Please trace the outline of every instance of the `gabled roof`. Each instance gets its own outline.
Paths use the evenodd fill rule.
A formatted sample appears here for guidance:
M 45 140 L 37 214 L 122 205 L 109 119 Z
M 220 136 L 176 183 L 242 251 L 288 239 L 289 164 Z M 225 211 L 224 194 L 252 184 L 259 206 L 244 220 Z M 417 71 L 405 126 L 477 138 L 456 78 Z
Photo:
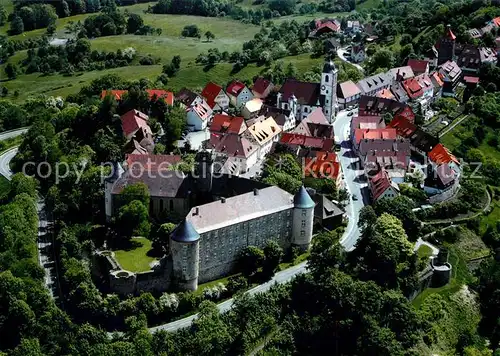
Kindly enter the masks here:
M 296 98 L 298 103 L 302 105 L 316 106 L 320 98 L 320 84 L 318 83 L 301 82 L 294 79 L 287 79 L 279 91 L 282 94 L 281 101 L 287 102 L 293 94 Z
M 397 135 L 396 129 L 392 128 L 374 129 L 363 129 L 359 128 L 355 130 L 354 136 L 356 144 L 359 144 L 363 140 L 390 140 L 392 141 L 396 139 Z
M 417 126 L 412 123 L 408 120 L 402 116 L 397 116 L 389 123 L 388 127 L 395 128 L 397 132 L 398 135 L 405 138 L 410 138 L 417 129 Z
M 183 88 L 175 97 L 176 100 L 180 102 L 186 106 L 190 106 L 196 99 L 199 96 L 196 93 L 186 88 Z
M 346 98 L 352 97 L 361 93 L 360 89 L 354 82 L 349 80 L 350 81 L 342 82 L 344 83 L 339 83 L 337 89 L 337 96 L 340 98 L 348 99 Z
M 245 134 L 248 134 L 261 146 L 272 140 L 281 133 L 281 129 L 272 117 L 268 117 L 266 118 L 262 117 L 256 122 L 248 127 L 247 131 L 245 131 Z
M 305 169 L 306 176 L 312 176 L 315 178 L 327 178 L 335 180 L 337 179 L 340 172 L 340 164 L 337 155 L 333 152 L 327 152 L 319 151 L 315 153 L 315 157 L 305 157 L 305 165 L 308 169 Z
M 301 121 L 308 123 L 312 123 L 326 125 L 330 125 L 327 119 L 322 110 L 323 109 L 319 107 L 317 108 L 316 108 L 304 119 Z
M 120 117 L 121 122 L 123 131 L 125 136 L 129 136 L 130 135 L 141 128 L 143 128 L 149 133 L 151 133 L 151 130 L 148 124 L 149 117 L 145 114 L 135 109 L 129 111 Z
M 259 77 L 254 83 L 252 90 L 257 93 L 263 95 L 266 90 L 268 89 L 268 87 L 273 85 L 270 81 L 262 77 Z
M 174 94 L 171 92 L 165 90 L 159 89 L 147 89 L 145 90 L 148 94 L 149 101 L 150 100 L 151 100 L 155 97 L 158 99 L 163 99 L 167 105 L 173 105 L 174 101 Z
M 428 154 L 429 159 L 439 165 L 444 164 L 455 163 L 458 165 L 460 164 L 456 157 L 443 145 L 439 142 Z
M 236 117 L 220 114 L 216 114 L 213 118 L 210 128 L 210 131 L 213 132 L 226 133 L 239 134 L 243 133 L 247 128 L 245 121 L 243 117 Z
M 388 86 L 392 83 L 393 79 L 391 73 L 380 73 L 382 74 L 377 74 L 361 80 L 356 83 L 363 93 L 368 93 L 372 91 L 377 91 L 383 88 Z
M 433 87 L 432 81 L 431 80 L 427 74 L 423 73 L 415 77 L 416 81 L 417 80 L 421 87 L 424 92 L 425 92 Z
M 408 66 L 412 69 L 414 73 L 418 74 L 426 72 L 429 65 L 429 62 L 425 60 L 411 59 L 409 59 L 407 63 Z
M 215 100 L 221 91 L 223 90 L 222 87 L 212 82 L 209 82 L 205 87 L 202 92 L 201 94 L 206 100 L 209 106 L 212 108 L 215 106 Z
M 351 128 L 354 130 L 359 128 L 364 129 L 382 129 L 386 127 L 385 123 L 381 116 L 356 116 L 352 118 L 351 124 Z
M 379 172 L 370 179 L 370 186 L 374 200 L 377 200 L 388 188 L 392 187 L 391 181 L 389 176 L 385 170 L 381 169 Z
M 280 139 L 280 143 L 285 145 L 289 145 L 300 146 L 307 148 L 319 149 L 325 151 L 331 151 L 334 146 L 334 139 L 315 138 L 304 135 L 292 133 L 284 133 Z
M 462 71 L 456 62 L 452 61 L 447 61 L 439 67 L 439 71 L 443 76 L 444 78 L 449 80 L 450 81 L 454 81 L 458 79 L 461 75 Z
M 291 114 L 291 111 L 287 109 L 282 109 L 267 105 L 263 105 L 260 110 L 258 114 L 260 116 L 268 117 L 272 116 L 276 122 L 280 127 L 283 127 L 287 121 L 288 121 Z
M 500 27 L 500 17 L 496 17 L 491 21 L 496 27 Z
M 228 95 L 237 96 L 238 96 L 241 91 L 245 88 L 246 88 L 245 84 L 239 81 L 235 80 L 228 85 L 227 90 L 226 90 Z
M 443 79 L 443 75 L 436 71 L 435 71 L 430 74 L 431 81 L 432 81 L 434 86 L 438 88 L 443 87 L 444 84 Z
M 465 82 L 471 84 L 475 84 L 479 83 L 479 77 L 468 76 L 464 76 L 464 78 L 463 78 Z
M 341 208 L 337 204 L 333 202 L 324 195 L 322 194 L 315 194 L 314 199 L 316 203 L 315 210 L 315 216 L 320 218 L 323 220 L 331 218 L 336 216 L 343 215 L 345 211 Z
M 193 110 L 202 121 L 205 121 L 209 119 L 212 114 L 212 110 L 205 101 L 202 101 L 186 109 L 186 111 L 190 111 Z
M 247 158 L 257 151 L 259 144 L 250 142 L 250 140 L 243 135 L 233 134 L 227 134 L 211 133 L 210 141 L 210 145 L 214 151 L 231 157 L 242 157 Z
M 392 76 L 394 80 L 403 80 L 411 78 L 415 76 L 413 69 L 408 65 L 406 66 L 398 67 L 390 69 L 389 71 Z
M 373 96 L 362 95 L 359 102 L 359 116 L 378 116 L 386 112 L 390 113 L 395 114 L 406 107 L 407 105 L 391 99 L 380 98 Z
M 304 120 L 299 123 L 299 125 L 291 132 L 312 137 L 330 138 L 334 138 L 334 133 L 332 125 L 328 125 L 308 122 Z
M 402 82 L 402 84 L 407 94 L 410 98 L 415 99 L 421 97 L 423 94 L 423 90 L 419 82 L 416 78 L 411 78 Z

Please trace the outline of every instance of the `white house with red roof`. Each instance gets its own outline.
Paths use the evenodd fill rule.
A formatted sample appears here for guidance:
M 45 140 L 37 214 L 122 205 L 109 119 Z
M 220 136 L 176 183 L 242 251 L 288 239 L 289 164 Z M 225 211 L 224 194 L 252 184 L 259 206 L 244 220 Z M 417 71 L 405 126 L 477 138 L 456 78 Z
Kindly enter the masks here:
M 146 89 L 145 91 L 148 95 L 148 100 L 154 100 L 163 99 L 167 105 L 173 106 L 174 102 L 174 93 L 165 90 L 159 89 Z M 101 93 L 101 99 L 108 95 L 112 95 L 117 101 L 121 100 L 123 96 L 128 93 L 128 90 L 103 90 Z
M 371 192 L 373 201 L 375 202 L 381 199 L 393 199 L 399 195 L 399 189 L 397 185 L 391 181 L 389 174 L 383 169 L 380 169 L 375 175 L 369 178 L 369 185 Z
M 251 143 L 258 145 L 258 159 L 260 160 L 264 159 L 267 154 L 272 150 L 273 143 L 278 141 L 282 130 L 273 118 L 274 117 L 264 117 L 262 116 L 256 120 L 253 124 L 248 127 L 243 136 L 245 136 L 249 139 Z
M 225 92 L 222 87 L 210 81 L 205 87 L 201 93 L 202 96 L 213 111 L 219 111 L 226 110 L 229 106 L 230 102 L 229 98 Z
M 274 84 L 270 81 L 262 77 L 260 77 L 256 79 L 252 88 L 252 93 L 255 98 L 265 99 L 270 93 L 273 89 L 274 88 Z
M 245 103 L 253 99 L 253 95 L 249 88 L 247 88 L 245 84 L 239 81 L 235 80 L 235 81 L 231 82 L 226 89 L 226 92 L 229 98 L 232 105 L 237 108 L 241 108 Z
M 194 103 L 188 108 L 186 108 L 187 116 L 187 126 L 190 131 L 200 131 L 205 130 L 208 124 L 212 117 L 213 112 L 209 105 L 204 100 L 200 102 Z

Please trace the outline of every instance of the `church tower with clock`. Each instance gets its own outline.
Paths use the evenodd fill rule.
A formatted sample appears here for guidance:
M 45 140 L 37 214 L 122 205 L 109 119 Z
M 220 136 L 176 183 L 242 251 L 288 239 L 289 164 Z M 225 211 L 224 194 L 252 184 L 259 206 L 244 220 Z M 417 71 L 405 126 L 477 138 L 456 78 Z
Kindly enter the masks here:
M 320 88 L 320 102 L 323 108 L 323 112 L 330 123 L 334 121 L 337 109 L 337 97 L 336 93 L 337 85 L 337 77 L 338 71 L 335 66 L 335 65 L 331 59 L 327 58 L 324 65 L 322 73 Z

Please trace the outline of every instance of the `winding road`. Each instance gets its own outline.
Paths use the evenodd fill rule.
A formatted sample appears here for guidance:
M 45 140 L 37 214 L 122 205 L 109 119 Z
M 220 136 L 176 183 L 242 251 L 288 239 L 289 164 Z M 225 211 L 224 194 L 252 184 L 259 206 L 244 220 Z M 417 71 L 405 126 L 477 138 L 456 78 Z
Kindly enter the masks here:
M 44 268 L 45 274 L 44 284 L 49 291 L 52 297 L 58 296 L 55 292 L 56 284 L 56 278 L 57 270 L 53 253 L 53 237 L 48 228 L 49 224 L 43 198 L 40 198 L 37 204 L 37 209 L 39 217 L 39 222 L 38 241 L 37 241 L 39 265 Z M 0 154 L 0 174 L 9 180 L 11 180 L 13 173 L 10 168 L 10 162 L 16 154 L 19 148 L 14 147 Z M 26 132 L 29 128 L 24 128 L 1 133 L 0 134 L 0 141 L 19 136 Z
M 345 56 L 347 52 L 346 48 L 339 48 L 337 51 L 337 55 L 341 60 L 354 66 L 363 74 L 364 74 L 364 68 L 359 65 L 359 64 L 349 61 Z

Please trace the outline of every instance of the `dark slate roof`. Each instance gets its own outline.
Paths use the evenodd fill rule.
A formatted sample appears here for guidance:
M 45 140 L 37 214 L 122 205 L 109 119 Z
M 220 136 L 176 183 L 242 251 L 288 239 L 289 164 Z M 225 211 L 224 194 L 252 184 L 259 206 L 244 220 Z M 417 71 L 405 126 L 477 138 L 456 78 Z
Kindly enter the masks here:
M 316 204 L 314 215 L 319 218 L 323 220 L 327 219 L 344 214 L 344 211 L 336 204 L 330 200 L 325 196 L 321 194 L 316 194 L 315 197 Z
M 163 177 L 161 177 L 159 172 L 151 172 L 152 174 L 146 170 L 140 172 L 129 170 L 114 184 L 112 192 L 114 194 L 120 194 L 126 186 L 142 182 L 147 185 L 151 197 L 184 198 L 188 196 L 190 191 L 193 191 L 193 180 L 185 176 L 182 172 L 176 171 L 165 171 L 161 173 Z
M 419 128 L 410 136 L 410 141 L 412 145 L 424 152 L 429 153 L 438 143 L 439 145 L 439 140 L 435 137 L 426 132 Z
M 314 202 L 311 198 L 304 187 L 305 186 L 301 186 L 301 187 L 294 197 L 294 205 L 296 208 L 300 208 L 305 209 L 312 208 L 316 207 Z
M 334 62 L 330 60 L 331 61 L 325 61 L 323 68 L 323 73 L 329 73 L 335 71 L 336 69 Z
M 293 95 L 297 98 L 297 102 L 303 105 L 316 106 L 320 97 L 320 84 L 318 83 L 301 82 L 294 79 L 287 79 L 279 91 L 282 95 L 281 101 L 287 102 L 292 95 Z M 320 103 L 321 106 L 321 100 Z
M 184 88 L 176 95 L 175 99 L 180 102 L 186 106 L 189 106 L 198 96 L 199 95 L 190 90 L 185 88 Z
M 199 240 L 200 236 L 195 229 L 192 224 L 192 223 L 184 219 L 177 227 L 172 233 L 171 236 L 172 240 L 179 242 L 185 242 L 183 243 L 194 242 Z

